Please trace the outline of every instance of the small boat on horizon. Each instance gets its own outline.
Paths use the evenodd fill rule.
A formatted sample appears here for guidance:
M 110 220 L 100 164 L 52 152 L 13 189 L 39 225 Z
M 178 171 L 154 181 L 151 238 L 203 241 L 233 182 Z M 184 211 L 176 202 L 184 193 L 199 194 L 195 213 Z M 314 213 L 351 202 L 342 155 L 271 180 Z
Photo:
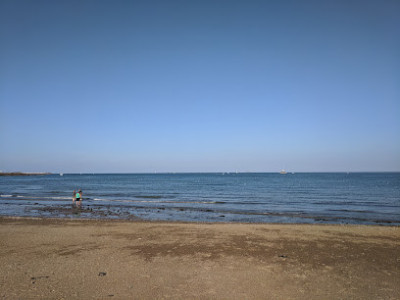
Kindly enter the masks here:
M 287 173 L 283 168 L 280 172 L 280 174 L 287 174 Z

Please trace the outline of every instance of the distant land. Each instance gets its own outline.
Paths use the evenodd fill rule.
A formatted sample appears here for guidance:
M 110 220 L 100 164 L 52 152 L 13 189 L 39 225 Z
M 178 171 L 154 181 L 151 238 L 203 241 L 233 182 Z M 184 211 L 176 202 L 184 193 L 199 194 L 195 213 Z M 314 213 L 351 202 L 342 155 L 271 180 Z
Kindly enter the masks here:
M 0 172 L 0 176 L 27 176 L 44 175 L 49 175 L 53 173 L 46 172 L 36 173 L 32 173 L 16 172 Z

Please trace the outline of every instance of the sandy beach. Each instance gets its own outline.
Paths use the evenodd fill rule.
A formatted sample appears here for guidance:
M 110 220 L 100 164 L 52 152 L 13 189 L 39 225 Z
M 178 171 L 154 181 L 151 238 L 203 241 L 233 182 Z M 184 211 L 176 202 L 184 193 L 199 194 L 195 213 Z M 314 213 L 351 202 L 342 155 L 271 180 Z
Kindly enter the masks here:
M 398 227 L 380 226 L 255 224 L 213 224 L 79 220 L 52 219 L 0 218 L 0 299 L 7 299 L 400 299 L 400 232 Z

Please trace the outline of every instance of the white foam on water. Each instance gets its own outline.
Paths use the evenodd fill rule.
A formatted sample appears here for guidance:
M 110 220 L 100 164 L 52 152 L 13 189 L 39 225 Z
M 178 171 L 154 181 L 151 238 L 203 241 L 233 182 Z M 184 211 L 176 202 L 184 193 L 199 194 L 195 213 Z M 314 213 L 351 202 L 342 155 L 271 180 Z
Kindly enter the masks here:
M 56 199 L 61 199 L 68 200 L 72 199 L 72 197 L 41 197 L 41 198 Z
M 54 197 L 44 196 L 39 197 L 33 196 L 15 195 L 17 196 L 9 195 L 0 195 L 0 197 L 10 197 L 14 198 L 14 197 L 18 198 L 33 199 L 52 199 L 65 200 L 69 200 L 72 198 L 70 197 L 64 197 L 58 196 Z
M 113 200 L 107 199 L 94 198 L 93 200 L 96 201 L 111 201 Z

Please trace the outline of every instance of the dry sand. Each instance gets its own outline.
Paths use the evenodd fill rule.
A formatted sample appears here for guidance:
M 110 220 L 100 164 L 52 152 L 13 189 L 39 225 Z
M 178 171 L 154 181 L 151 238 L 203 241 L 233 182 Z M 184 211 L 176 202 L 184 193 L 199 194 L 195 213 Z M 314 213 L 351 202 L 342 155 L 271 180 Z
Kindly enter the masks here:
M 320 225 L 234 224 L 212 224 L 106 221 L 24 219 L 0 218 L 0 299 L 319 299 L 400 299 L 400 244 L 399 227 Z

